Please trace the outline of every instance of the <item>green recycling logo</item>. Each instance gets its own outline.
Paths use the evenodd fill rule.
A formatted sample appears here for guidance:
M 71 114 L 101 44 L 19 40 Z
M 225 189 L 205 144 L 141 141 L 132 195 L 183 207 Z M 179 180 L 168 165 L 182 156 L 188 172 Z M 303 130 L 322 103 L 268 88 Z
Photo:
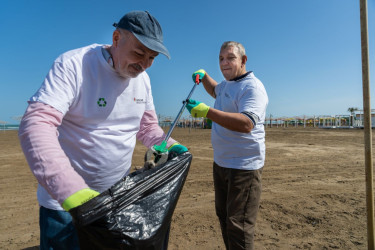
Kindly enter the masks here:
M 105 99 L 106 98 L 99 98 L 97 102 L 97 103 L 99 107 L 105 107 L 107 103 Z

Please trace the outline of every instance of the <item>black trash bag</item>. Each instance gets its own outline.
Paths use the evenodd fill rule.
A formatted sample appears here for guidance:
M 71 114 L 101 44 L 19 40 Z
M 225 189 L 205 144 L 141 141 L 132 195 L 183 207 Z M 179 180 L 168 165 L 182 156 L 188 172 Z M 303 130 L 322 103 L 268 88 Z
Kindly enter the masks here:
M 167 249 L 170 225 L 172 216 L 187 176 L 192 159 L 192 156 L 188 151 L 150 170 L 138 170 L 125 177 L 103 193 L 82 205 L 70 210 L 74 224 L 77 230 L 81 249 Z

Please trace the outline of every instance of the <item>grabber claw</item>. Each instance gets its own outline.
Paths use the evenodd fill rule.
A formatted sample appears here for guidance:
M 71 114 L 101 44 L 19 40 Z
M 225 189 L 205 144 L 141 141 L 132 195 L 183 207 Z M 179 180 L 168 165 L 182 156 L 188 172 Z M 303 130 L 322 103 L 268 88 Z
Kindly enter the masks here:
M 146 151 L 145 158 L 144 168 L 146 169 L 150 169 L 166 162 L 168 158 L 168 151 L 166 148 L 166 143 L 164 140 L 160 146 L 156 145 L 152 146 L 151 148 Z

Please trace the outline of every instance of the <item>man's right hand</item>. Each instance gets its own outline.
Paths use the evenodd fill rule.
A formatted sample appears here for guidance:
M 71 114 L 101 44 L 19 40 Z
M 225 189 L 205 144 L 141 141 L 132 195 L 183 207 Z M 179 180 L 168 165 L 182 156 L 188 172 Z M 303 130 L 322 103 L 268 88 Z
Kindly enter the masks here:
M 96 191 L 89 188 L 85 188 L 85 189 L 80 190 L 77 192 L 68 197 L 63 203 L 62 206 L 64 209 L 64 210 L 68 211 L 71 209 L 81 205 L 85 203 L 95 197 L 99 195 L 100 193 Z
M 196 82 L 197 76 L 198 74 L 199 76 L 199 82 L 201 82 L 206 73 L 207 72 L 203 69 L 201 69 L 199 70 L 194 72 L 192 76 L 194 83 L 198 83 Z
M 192 116 L 197 118 L 200 117 L 206 117 L 210 107 L 203 103 L 198 101 L 192 100 L 194 99 L 189 99 L 187 104 L 186 107 Z

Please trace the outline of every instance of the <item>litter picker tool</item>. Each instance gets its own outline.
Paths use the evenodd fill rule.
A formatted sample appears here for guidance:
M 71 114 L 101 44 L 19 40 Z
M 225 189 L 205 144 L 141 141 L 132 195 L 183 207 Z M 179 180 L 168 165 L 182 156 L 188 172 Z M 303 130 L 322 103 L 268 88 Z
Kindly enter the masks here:
M 164 139 L 160 145 L 155 145 L 148 149 L 145 155 L 145 162 L 144 167 L 148 169 L 166 162 L 168 158 L 168 153 L 167 142 L 171 135 L 181 116 L 186 106 L 188 101 L 192 95 L 196 87 L 200 83 L 199 79 L 199 75 L 197 75 L 195 81 L 195 83 L 187 98 L 183 102 L 183 104 L 179 112 L 166 135 Z

